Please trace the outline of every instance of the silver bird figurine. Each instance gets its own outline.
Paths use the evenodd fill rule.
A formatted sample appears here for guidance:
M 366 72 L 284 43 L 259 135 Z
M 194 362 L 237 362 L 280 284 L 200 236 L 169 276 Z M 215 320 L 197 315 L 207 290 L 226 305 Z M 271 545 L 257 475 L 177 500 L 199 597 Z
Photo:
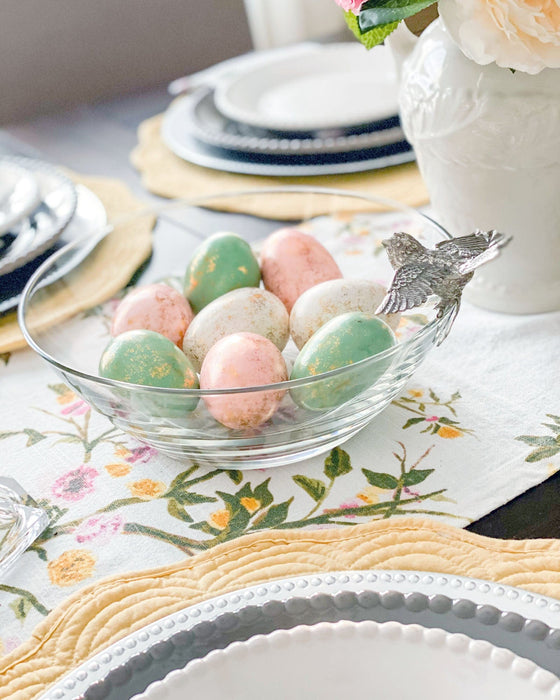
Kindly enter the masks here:
M 477 268 L 497 257 L 504 246 L 508 244 L 512 238 L 495 231 L 484 232 L 477 231 L 472 234 L 439 242 L 433 250 L 425 247 L 409 234 L 402 232 L 394 233 L 392 237 L 383 241 L 390 263 L 396 271 L 391 286 L 376 312 L 385 314 L 403 311 L 422 305 L 432 295 L 439 296 L 437 318 L 442 317 L 449 308 L 453 309 L 448 326 L 450 328 L 460 308 L 461 296 L 465 286 L 472 278 Z

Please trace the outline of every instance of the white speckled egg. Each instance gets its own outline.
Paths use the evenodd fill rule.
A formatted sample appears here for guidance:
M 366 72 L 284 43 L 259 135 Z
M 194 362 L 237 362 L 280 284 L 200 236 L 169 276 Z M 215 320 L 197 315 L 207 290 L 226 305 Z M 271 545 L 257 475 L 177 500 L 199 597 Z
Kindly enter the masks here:
M 361 311 L 369 315 L 373 315 L 386 294 L 386 289 L 381 285 L 368 279 L 336 279 L 323 282 L 307 290 L 299 297 L 294 305 L 290 315 L 290 333 L 297 347 L 301 349 L 316 331 L 333 318 L 349 312 Z M 400 313 L 385 315 L 381 313 L 378 317 L 385 321 L 393 331 L 397 328 L 400 318 Z
M 200 376 L 200 386 L 203 390 L 240 388 L 240 392 L 231 394 L 203 396 L 209 411 L 217 421 L 230 428 L 246 428 L 257 427 L 273 416 L 286 390 L 270 390 L 244 393 L 243 388 L 277 383 L 287 380 L 288 376 L 286 365 L 282 354 L 271 341 L 257 334 L 242 332 L 223 337 L 211 348 L 204 360 Z
M 289 338 L 289 316 L 283 303 L 273 294 L 263 289 L 248 287 L 233 290 L 219 297 L 203 308 L 191 323 L 183 341 L 183 350 L 195 368 L 199 371 L 205 357 L 212 346 L 221 339 L 234 333 L 247 332 L 263 336 L 273 343 L 282 352 Z

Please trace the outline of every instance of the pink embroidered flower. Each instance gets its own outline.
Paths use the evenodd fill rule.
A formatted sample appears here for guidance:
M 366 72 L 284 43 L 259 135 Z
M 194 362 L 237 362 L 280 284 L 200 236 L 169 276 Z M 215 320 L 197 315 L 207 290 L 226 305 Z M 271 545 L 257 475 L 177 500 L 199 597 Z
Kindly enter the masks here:
M 326 509 L 322 512 L 326 513 L 330 513 L 340 509 L 351 509 L 358 508 L 364 505 L 356 501 L 347 502 L 341 503 L 337 509 Z M 357 517 L 355 514 L 350 513 L 346 515 L 341 516 L 349 519 L 353 519 Z
M 94 479 L 98 476 L 98 472 L 93 468 L 82 465 L 78 468 L 70 471 L 57 479 L 51 487 L 51 493 L 56 497 L 68 501 L 78 501 L 94 491 Z
M 122 516 L 118 514 L 107 515 L 103 515 L 93 516 L 79 525 L 74 532 L 77 542 L 81 544 L 97 539 L 100 544 L 108 542 L 112 536 L 120 532 L 124 524 Z
M 130 454 L 125 458 L 127 462 L 132 464 L 139 461 L 139 462 L 144 463 L 148 462 L 153 456 L 157 455 L 157 450 L 146 445 L 134 448 L 130 450 Z
M 336 3 L 346 11 L 350 11 L 357 15 L 358 15 L 361 7 L 365 0 L 335 0 Z
M 73 415 L 78 416 L 86 414 L 90 410 L 90 406 L 83 400 L 80 399 L 60 410 L 62 415 Z
M 428 417 L 424 420 L 427 422 L 437 422 L 439 419 L 439 417 L 435 416 L 430 416 L 432 417 Z

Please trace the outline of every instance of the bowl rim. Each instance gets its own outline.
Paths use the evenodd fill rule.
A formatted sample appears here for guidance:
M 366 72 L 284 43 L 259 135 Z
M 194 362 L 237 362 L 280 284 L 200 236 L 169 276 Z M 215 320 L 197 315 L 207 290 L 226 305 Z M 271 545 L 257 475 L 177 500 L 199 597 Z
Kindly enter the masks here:
M 105 386 L 129 391 L 140 390 L 150 393 L 187 398 L 273 391 L 285 391 L 327 380 L 392 358 L 431 334 L 437 335 L 440 329 L 445 329 L 454 312 L 450 308 L 440 316 L 433 319 L 407 339 L 394 345 L 382 352 L 327 372 L 299 379 L 290 379 L 272 384 L 233 388 L 211 389 L 193 389 L 160 387 L 138 384 L 110 379 L 72 368 L 58 361 L 38 344 L 27 327 L 26 316 L 28 303 L 45 271 L 70 250 L 90 238 L 90 234 L 71 242 L 47 258 L 32 275 L 24 287 L 17 309 L 18 322 L 23 335 L 30 348 L 51 365 L 66 374 Z M 116 217 L 111 224 L 103 228 L 98 243 L 119 224 L 144 215 L 156 215 L 182 207 L 202 207 L 214 200 L 265 194 L 313 194 L 338 196 L 364 200 L 374 204 L 383 204 L 395 210 L 409 213 L 425 220 L 442 235 L 442 240 L 452 238 L 448 231 L 431 217 L 415 208 L 393 199 L 355 191 L 306 185 L 292 185 L 236 190 L 189 198 L 176 198 L 159 206 L 146 203 L 146 207 L 121 217 Z M 309 218 L 319 218 L 320 214 Z

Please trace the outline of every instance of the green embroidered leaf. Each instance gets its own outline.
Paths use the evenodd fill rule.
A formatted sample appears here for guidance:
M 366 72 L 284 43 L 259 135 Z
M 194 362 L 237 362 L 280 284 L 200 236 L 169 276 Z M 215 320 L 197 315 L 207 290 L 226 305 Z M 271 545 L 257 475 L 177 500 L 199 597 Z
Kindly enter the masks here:
M 29 437 L 26 443 L 26 447 L 29 447 L 47 438 L 46 436 L 35 430 L 27 428 L 23 430 L 23 433 Z
M 552 447 L 557 445 L 555 438 L 548 436 L 531 436 L 525 435 L 516 437 L 515 440 L 520 441 L 532 446 Z
M 176 490 L 171 500 L 176 500 L 179 504 L 184 505 L 196 505 L 198 504 L 215 502 L 218 500 L 215 497 L 203 495 L 186 491 L 182 491 Z
M 233 482 L 233 483 L 237 485 L 240 484 L 243 479 L 243 476 L 241 471 L 237 470 L 224 470 L 227 475 Z
M 170 515 L 184 522 L 191 523 L 193 522 L 193 519 L 179 503 L 174 499 L 170 499 L 167 506 L 167 510 Z
M 440 403 L 440 399 L 430 387 L 429 391 L 429 395 L 431 399 L 434 403 Z
M 194 465 L 185 471 L 178 474 L 172 481 L 169 488 L 169 493 L 173 491 L 178 488 L 183 488 L 185 483 L 191 475 L 199 469 L 198 465 Z
M 19 434 L 20 433 L 16 431 L 13 431 L 9 432 L 1 432 L 0 435 L 0 440 L 2 440 Z
M 560 425 L 560 416 L 558 416 L 551 414 L 546 414 L 547 417 L 551 419 L 556 423 Z
M 220 530 L 209 525 L 209 523 L 205 521 L 195 523 L 189 526 L 193 529 L 199 530 L 209 535 L 216 536 L 220 534 Z
M 352 471 L 352 467 L 350 457 L 348 453 L 339 447 L 335 447 L 329 454 L 325 460 L 324 469 L 324 474 L 331 480 L 335 479 Z
M 11 353 L 10 352 L 6 352 L 4 353 L 0 353 L 0 361 L 1 361 L 5 364 L 3 365 L 8 365 L 11 355 Z
M 373 472 L 367 469 L 362 469 L 362 470 L 369 484 L 385 490 L 392 490 L 397 488 L 399 482 L 393 475 L 386 473 Z
M 262 508 L 266 508 L 273 502 L 274 498 L 268 487 L 270 481 L 270 477 L 263 482 L 255 488 L 254 492 L 254 496 L 260 503 Z
M 55 392 L 58 395 L 62 395 L 72 390 L 65 384 L 61 383 L 56 383 L 58 384 L 50 384 L 49 383 L 48 388 Z
M 441 417 L 438 419 L 440 423 L 446 425 L 454 426 L 455 425 L 459 425 L 459 421 L 457 421 L 450 419 L 446 417 Z
M 240 490 L 236 492 L 235 496 L 240 500 L 242 498 L 250 498 L 254 497 L 250 482 L 246 482 Z
M 40 559 L 41 560 L 46 562 L 48 560 L 47 555 L 47 553 L 45 549 L 41 547 L 33 545 L 29 547 L 29 551 L 33 551 L 37 554 Z
M 359 17 L 359 26 L 362 34 L 377 27 L 402 20 L 417 13 L 433 4 L 437 0 L 369 0 L 361 6 Z
M 406 429 L 410 427 L 419 423 L 424 422 L 424 417 L 413 417 L 415 418 L 411 418 L 403 425 L 403 429 Z
M 404 475 L 403 480 L 404 486 L 409 487 L 421 483 L 435 471 L 434 469 L 418 470 L 414 469 Z
M 9 606 L 13 611 L 17 619 L 22 621 L 26 618 L 28 613 L 33 607 L 30 601 L 25 598 L 21 597 L 11 602 Z
M 459 391 L 457 391 L 453 393 L 451 397 L 451 401 L 455 401 L 461 399 L 462 397 Z
M 429 500 L 440 502 L 447 502 L 456 504 L 458 502 L 457 501 L 451 498 L 445 496 L 441 493 L 438 493 L 433 496 L 429 497 Z
M 379 44 L 397 28 L 399 22 L 394 22 L 383 26 L 379 26 L 364 33 L 361 31 L 358 17 L 348 10 L 345 14 L 345 19 L 348 26 L 356 38 L 369 50 Z
M 425 403 L 420 403 L 418 406 L 418 410 L 424 413 L 426 410 L 426 408 Z
M 287 518 L 290 506 L 293 501 L 293 497 L 289 499 L 289 500 L 279 504 L 271 506 L 255 524 L 255 529 L 271 529 L 283 523 Z
M 556 445 L 555 447 L 540 447 L 532 452 L 526 457 L 525 461 L 531 463 L 532 463 L 555 456 L 556 454 L 560 453 L 560 446 Z
M 320 480 L 311 478 L 301 475 L 297 475 L 293 477 L 294 482 L 299 486 L 316 502 L 321 500 L 325 494 L 326 490 L 326 485 Z
M 543 426 L 548 428 L 553 432 L 560 434 L 560 425 L 554 424 L 545 423 Z

